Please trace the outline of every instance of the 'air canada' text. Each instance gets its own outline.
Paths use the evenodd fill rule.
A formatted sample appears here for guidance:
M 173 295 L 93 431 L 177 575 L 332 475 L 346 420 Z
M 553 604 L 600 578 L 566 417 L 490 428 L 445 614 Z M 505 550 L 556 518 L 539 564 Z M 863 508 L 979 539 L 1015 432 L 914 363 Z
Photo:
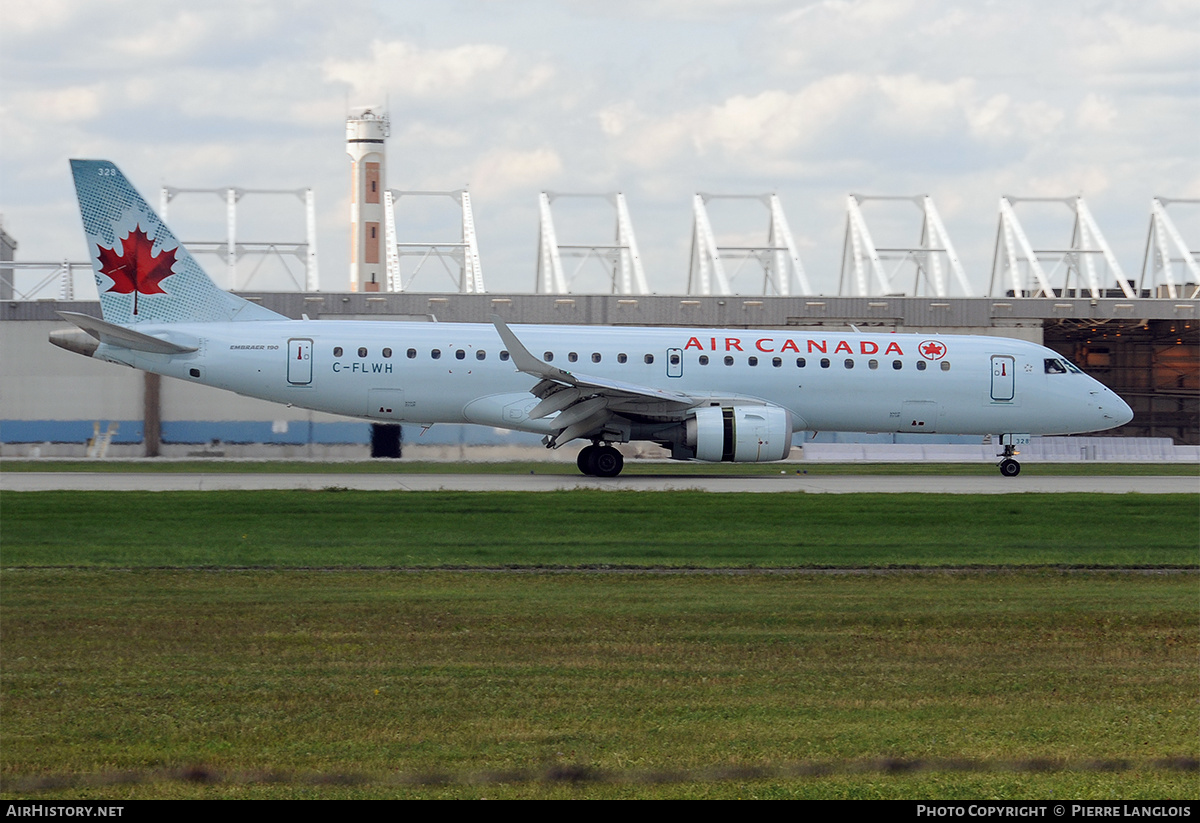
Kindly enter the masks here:
M 785 352 L 806 353 L 830 353 L 828 340 L 807 339 L 802 341 L 806 346 L 802 349 L 794 339 L 785 339 L 781 344 L 774 338 L 765 337 L 754 340 L 753 348 L 762 353 L 781 353 Z M 703 351 L 744 351 L 742 338 L 728 337 L 722 338 L 712 337 L 703 342 L 699 337 L 690 337 L 684 348 L 685 350 L 696 349 Z M 831 351 L 835 354 L 839 353 L 871 355 L 880 353 L 880 344 L 871 340 L 861 340 L 855 341 L 859 349 L 857 352 L 852 348 L 851 343 L 845 340 L 839 340 Z M 885 355 L 890 354 L 904 355 L 901 346 L 896 341 L 889 341 L 881 353 Z

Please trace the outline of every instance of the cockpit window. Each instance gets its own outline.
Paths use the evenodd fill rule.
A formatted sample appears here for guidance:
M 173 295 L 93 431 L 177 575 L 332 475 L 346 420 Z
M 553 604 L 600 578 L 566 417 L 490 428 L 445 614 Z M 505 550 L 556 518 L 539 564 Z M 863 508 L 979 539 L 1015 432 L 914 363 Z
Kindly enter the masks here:
M 1044 361 L 1044 369 L 1046 374 L 1066 374 L 1069 370 L 1063 361 L 1056 358 L 1046 358 Z

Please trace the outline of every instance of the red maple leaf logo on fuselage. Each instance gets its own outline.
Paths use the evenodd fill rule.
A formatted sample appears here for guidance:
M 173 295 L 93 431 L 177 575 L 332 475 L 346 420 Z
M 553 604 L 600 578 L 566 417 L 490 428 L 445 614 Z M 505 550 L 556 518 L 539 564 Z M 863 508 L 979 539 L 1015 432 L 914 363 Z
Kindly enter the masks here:
M 167 294 L 158 284 L 173 273 L 172 268 L 176 261 L 176 250 L 163 251 L 156 255 L 152 255 L 153 243 L 139 225 L 122 240 L 122 254 L 118 255 L 113 248 L 98 246 L 100 271 L 112 279 L 114 283 L 105 291 L 123 294 L 133 293 L 134 297 L 133 315 L 138 315 L 138 294 Z
M 931 360 L 939 360 L 946 354 L 946 347 L 938 342 L 932 341 L 925 341 L 919 347 L 919 351 L 924 358 Z

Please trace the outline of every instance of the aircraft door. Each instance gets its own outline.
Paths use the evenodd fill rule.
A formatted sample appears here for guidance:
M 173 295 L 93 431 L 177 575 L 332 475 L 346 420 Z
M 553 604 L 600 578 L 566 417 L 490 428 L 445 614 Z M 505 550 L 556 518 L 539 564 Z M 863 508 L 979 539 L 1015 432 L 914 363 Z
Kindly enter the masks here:
M 289 384 L 296 385 L 309 385 L 312 381 L 312 339 L 289 339 L 288 344 L 288 356 L 287 379 Z
M 667 349 L 667 376 L 673 378 L 678 378 L 682 376 L 683 370 L 683 353 L 681 349 L 675 348 Z
M 992 376 L 991 381 L 991 397 L 993 401 L 1009 402 L 1013 400 L 1015 395 L 1015 358 L 1011 356 L 993 355 L 991 359 Z

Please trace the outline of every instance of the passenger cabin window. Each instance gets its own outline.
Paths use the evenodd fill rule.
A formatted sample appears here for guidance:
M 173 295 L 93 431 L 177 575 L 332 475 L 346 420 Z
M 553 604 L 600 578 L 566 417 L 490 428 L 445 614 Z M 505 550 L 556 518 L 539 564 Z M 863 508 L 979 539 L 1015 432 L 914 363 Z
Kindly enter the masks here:
M 478 350 L 476 353 L 476 360 L 482 361 L 486 359 L 486 350 Z
M 853 369 L 855 364 L 853 358 L 845 358 L 844 365 L 846 369 Z
M 417 355 L 417 350 L 414 348 L 409 348 L 406 352 L 406 357 L 409 359 L 415 359 Z
M 506 350 L 501 350 L 499 357 L 501 361 L 508 361 L 510 358 L 509 352 Z
M 628 357 L 626 353 L 619 353 L 617 356 L 618 363 L 623 364 L 627 363 Z
M 700 355 L 698 359 L 699 365 L 709 365 L 709 357 L 706 355 Z
M 752 367 L 757 366 L 758 362 L 758 358 L 755 356 L 750 356 L 748 359 L 748 365 Z
M 871 370 L 877 370 L 879 365 L 877 359 L 870 359 L 868 362 L 868 368 Z
M 806 358 L 798 357 L 796 360 L 796 366 L 799 368 L 806 368 Z
M 343 348 L 339 346 L 333 348 L 333 357 L 339 357 L 343 356 Z
M 941 362 L 940 367 L 942 371 L 950 371 L 950 362 L 945 360 Z
M 553 353 L 547 350 L 544 354 L 543 358 L 545 362 L 552 362 L 554 357 Z
M 578 361 L 578 354 L 575 352 L 568 352 L 568 361 L 573 363 Z
M 647 364 L 654 364 L 654 356 L 651 354 L 646 354 L 644 357 L 644 362 Z
M 676 353 L 672 353 L 669 357 L 669 361 L 671 365 L 678 365 L 681 359 L 680 355 Z
M 772 358 L 772 367 L 778 368 L 782 366 L 782 359 L 778 357 Z
M 358 357 L 363 358 L 367 356 L 367 347 L 359 347 L 358 350 Z
M 602 359 L 601 353 L 597 353 L 593 352 L 591 356 L 592 363 L 600 363 Z
M 385 359 L 387 358 L 391 358 L 392 354 L 392 349 L 388 347 L 382 348 L 382 355 Z
M 822 358 L 820 361 L 821 368 L 826 369 L 830 367 L 831 361 L 827 358 Z
M 893 361 L 892 366 L 894 370 L 901 370 L 903 365 L 901 360 L 897 359 Z
M 456 359 L 461 360 L 465 359 L 465 351 L 461 349 L 455 351 L 455 355 Z
M 924 371 L 927 367 L 927 363 L 923 360 L 921 360 L 916 362 L 916 369 L 919 371 Z
M 431 358 L 435 360 L 440 358 L 441 354 L 440 349 L 432 349 L 431 352 Z
M 734 358 L 731 356 L 726 356 L 724 359 L 724 364 L 727 366 L 732 366 L 734 363 Z

